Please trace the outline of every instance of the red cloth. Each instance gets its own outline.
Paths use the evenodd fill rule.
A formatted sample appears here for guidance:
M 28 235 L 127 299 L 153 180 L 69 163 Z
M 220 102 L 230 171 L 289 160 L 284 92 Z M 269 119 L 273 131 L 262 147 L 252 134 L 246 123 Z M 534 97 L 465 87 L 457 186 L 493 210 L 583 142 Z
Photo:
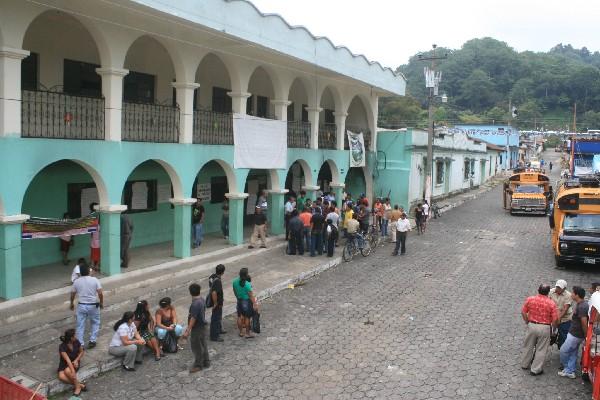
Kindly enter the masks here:
M 99 263 L 100 259 L 100 248 L 93 248 L 92 246 L 91 250 L 91 254 L 90 257 L 91 261 L 95 263 Z
M 549 297 L 539 294 L 527 298 L 522 308 L 522 312 L 527 313 L 529 321 L 544 324 L 550 324 L 558 318 L 558 313 L 556 305 Z
M 303 223 L 304 227 L 309 227 L 311 226 L 311 222 L 312 214 L 309 212 L 303 212 L 299 214 L 300 221 L 301 220 Z

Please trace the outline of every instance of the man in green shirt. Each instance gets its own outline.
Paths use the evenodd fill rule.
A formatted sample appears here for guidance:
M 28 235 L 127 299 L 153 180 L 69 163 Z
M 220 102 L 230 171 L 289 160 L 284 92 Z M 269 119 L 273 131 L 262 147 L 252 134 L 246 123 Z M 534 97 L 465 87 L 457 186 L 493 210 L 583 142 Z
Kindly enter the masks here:
M 296 203 L 296 208 L 300 214 L 304 208 L 306 203 L 307 198 L 306 196 L 306 192 L 303 190 L 300 191 L 300 196 L 297 198 Z

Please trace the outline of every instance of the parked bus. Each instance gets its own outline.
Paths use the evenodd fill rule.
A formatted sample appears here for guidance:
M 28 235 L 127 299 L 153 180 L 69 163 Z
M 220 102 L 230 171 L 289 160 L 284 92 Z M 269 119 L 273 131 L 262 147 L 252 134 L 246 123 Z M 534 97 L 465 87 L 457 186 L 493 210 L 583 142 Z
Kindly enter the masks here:
M 548 211 L 552 196 L 552 188 L 550 184 L 548 176 L 543 173 L 542 170 L 534 168 L 522 168 L 514 170 L 514 174 L 504 183 L 504 195 L 503 204 L 505 209 L 509 209 L 511 215 L 518 214 L 534 214 L 545 215 Z
M 555 197 L 553 207 L 549 216 L 549 221 L 552 232 L 552 245 L 555 255 L 556 265 L 560 267 L 570 262 L 574 262 L 593 265 L 600 264 L 600 175 L 591 175 L 567 180 L 562 183 Z

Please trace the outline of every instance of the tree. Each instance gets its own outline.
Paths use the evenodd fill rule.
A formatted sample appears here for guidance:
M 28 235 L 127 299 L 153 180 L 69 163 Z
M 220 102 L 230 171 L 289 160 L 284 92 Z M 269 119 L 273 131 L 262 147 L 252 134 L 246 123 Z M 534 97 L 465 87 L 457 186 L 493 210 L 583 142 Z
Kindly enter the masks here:
M 495 85 L 487 74 L 482 69 L 475 69 L 463 83 L 461 86 L 461 94 L 457 101 L 460 104 L 471 110 L 479 111 L 483 111 L 494 105 L 498 97 L 498 94 Z
M 541 122 L 541 110 L 538 104 L 534 100 L 530 100 L 523 104 L 518 107 L 518 116 L 516 121 L 518 126 L 521 128 L 531 129 L 535 129 L 538 122 Z
M 508 114 L 507 110 L 497 106 L 495 106 L 487 111 L 485 115 L 486 118 L 492 122 L 497 124 L 501 123 L 505 123 L 508 119 Z
M 423 118 L 423 114 L 424 110 L 419 102 L 410 96 L 403 96 L 405 97 L 383 98 L 380 105 L 380 125 L 384 127 L 397 128 L 420 125 L 420 122 Z

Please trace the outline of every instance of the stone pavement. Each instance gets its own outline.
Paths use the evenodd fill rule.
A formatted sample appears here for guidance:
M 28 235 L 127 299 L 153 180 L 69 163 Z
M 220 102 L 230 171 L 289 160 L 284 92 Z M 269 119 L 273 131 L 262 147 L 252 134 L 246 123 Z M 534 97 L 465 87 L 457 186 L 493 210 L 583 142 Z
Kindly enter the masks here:
M 212 367 L 195 375 L 187 373 L 192 358 L 188 348 L 157 363 L 150 358 L 134 373 L 115 370 L 90 381 L 90 392 L 83 397 L 97 400 L 131 398 L 158 399 L 241 398 L 348 399 L 355 398 L 406 399 L 588 399 L 591 395 L 590 386 L 580 381 L 557 377 L 558 357 L 556 347 L 550 355 L 543 375 L 534 377 L 519 367 L 519 360 L 525 327 L 519 314 L 524 298 L 535 293 L 539 283 L 566 279 L 569 285 L 588 287 L 590 282 L 600 279 L 600 272 L 592 268 L 554 269 L 546 217 L 512 217 L 500 207 L 501 187 L 496 188 L 431 222 L 425 236 L 409 235 L 407 256 L 392 257 L 389 243 L 372 255 L 329 269 L 303 285 L 280 293 L 262 303 L 262 335 L 254 340 L 238 339 L 232 318 L 225 320 L 225 343 L 210 344 Z

